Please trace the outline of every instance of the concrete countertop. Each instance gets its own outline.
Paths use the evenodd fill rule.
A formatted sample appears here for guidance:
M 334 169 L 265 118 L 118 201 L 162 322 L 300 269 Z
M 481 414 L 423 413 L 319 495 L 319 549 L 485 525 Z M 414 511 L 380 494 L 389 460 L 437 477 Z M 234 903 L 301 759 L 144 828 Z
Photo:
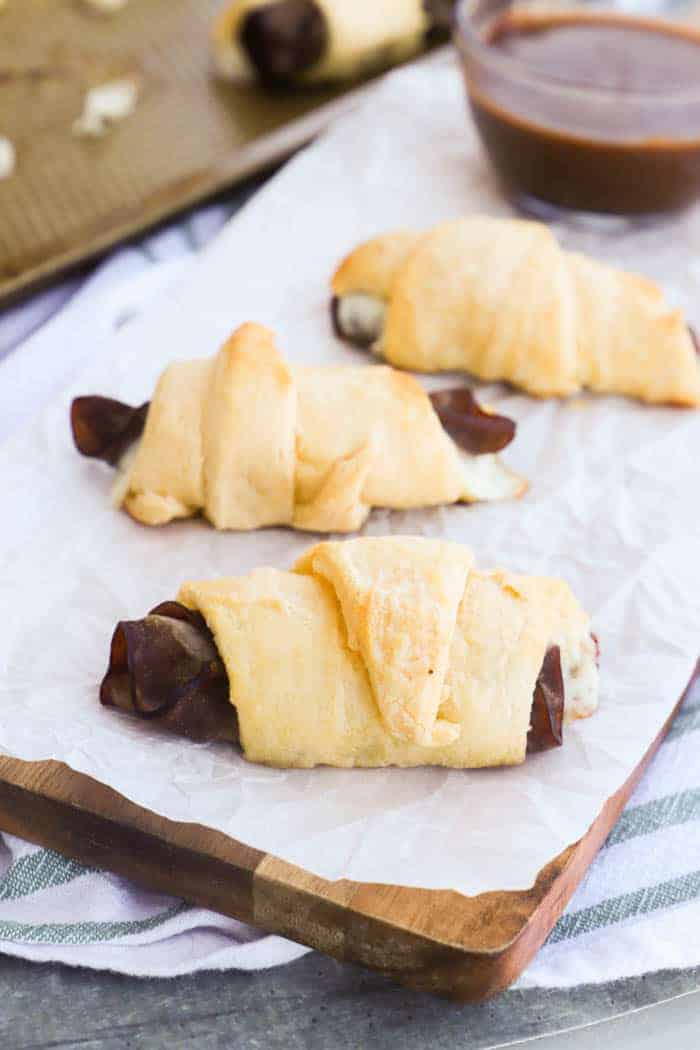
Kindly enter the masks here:
M 0 956 L 0 1047 L 4 1050 L 291 1050 L 458 1050 L 486 1050 L 629 1011 L 641 1011 L 593 1028 L 537 1040 L 537 1050 L 598 1050 L 601 1044 L 620 1050 L 698 1050 L 700 1039 L 700 967 L 567 991 L 511 991 L 484 1005 L 464 1006 L 411 992 L 358 967 L 341 964 L 314 953 L 286 967 L 254 974 L 208 973 L 168 980 L 144 980 L 53 965 L 38 965 Z M 642 1008 L 675 996 L 684 996 L 651 1009 Z

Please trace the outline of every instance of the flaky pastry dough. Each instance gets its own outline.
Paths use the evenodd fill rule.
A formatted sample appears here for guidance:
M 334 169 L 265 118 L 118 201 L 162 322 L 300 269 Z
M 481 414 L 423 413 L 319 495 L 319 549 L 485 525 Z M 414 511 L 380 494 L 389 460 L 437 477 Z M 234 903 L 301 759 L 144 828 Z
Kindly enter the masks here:
M 246 758 L 280 767 L 420 765 L 429 764 L 463 768 L 515 764 L 524 761 L 534 686 L 549 646 L 559 645 L 565 672 L 565 717 L 591 714 L 597 703 L 597 674 L 587 615 L 562 580 L 474 570 L 471 552 L 458 544 L 413 537 L 383 537 L 321 543 L 310 550 L 290 572 L 262 568 L 244 577 L 185 583 L 177 600 L 203 614 L 226 667 Z M 578 678 L 589 682 L 586 706 L 575 705 Z
M 374 238 L 354 250 L 339 267 L 332 280 L 333 294 L 342 302 L 380 300 L 387 306 L 383 314 L 374 349 L 394 365 L 419 371 L 466 370 L 485 380 L 506 380 L 539 397 L 566 396 L 587 388 L 595 391 L 629 395 L 650 402 L 696 405 L 700 403 L 700 368 L 691 336 L 681 312 L 669 308 L 660 289 L 649 280 L 561 248 L 548 227 L 535 222 L 485 217 L 468 217 L 440 225 L 426 233 L 396 232 Z
M 287 366 L 276 348 L 271 331 L 251 322 L 239 328 L 213 359 L 174 363 L 162 373 L 149 408 L 143 435 L 124 476 L 115 486 L 116 502 L 142 523 L 154 526 L 201 512 L 218 528 L 243 530 L 278 524 L 314 531 L 354 531 L 362 525 L 373 507 L 404 508 L 516 496 L 526 488 L 524 482 L 505 468 L 496 454 L 473 456 L 461 451 L 443 428 L 427 394 L 414 379 L 386 366 Z

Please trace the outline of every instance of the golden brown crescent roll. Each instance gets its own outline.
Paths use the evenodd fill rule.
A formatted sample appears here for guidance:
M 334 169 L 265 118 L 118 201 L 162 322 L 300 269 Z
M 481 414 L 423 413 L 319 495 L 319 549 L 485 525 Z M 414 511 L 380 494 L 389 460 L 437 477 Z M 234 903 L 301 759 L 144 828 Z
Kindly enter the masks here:
M 122 466 L 114 497 L 137 521 L 154 526 L 202 512 L 216 528 L 246 530 L 271 525 L 291 525 L 299 529 L 342 532 L 358 530 L 374 507 L 405 508 L 513 497 L 524 491 L 525 482 L 506 468 L 492 448 L 503 448 L 515 431 L 512 422 L 480 410 L 467 391 L 452 391 L 452 404 L 435 394 L 437 407 L 415 379 L 386 366 L 287 366 L 277 349 L 271 331 L 250 322 L 240 328 L 212 359 L 177 362 L 163 371 L 150 404 L 136 409 L 100 398 L 79 398 L 73 404 L 74 437 L 81 452 Z M 461 448 L 461 426 L 466 426 L 474 453 Z M 455 441 L 442 426 L 440 412 L 455 435 Z
M 334 322 L 339 333 L 358 344 L 369 345 L 393 365 L 420 371 L 465 370 L 485 380 L 505 380 L 539 397 L 566 396 L 584 389 L 633 396 L 652 403 L 700 404 L 700 368 L 692 337 L 680 311 L 670 309 L 660 289 L 648 280 L 576 253 L 564 252 L 547 226 L 535 222 L 485 217 L 470 217 L 444 223 L 425 233 L 399 232 L 382 235 L 361 245 L 345 259 L 332 278 Z
M 269 82 L 320 83 L 357 77 L 407 59 L 421 50 L 427 38 L 449 29 L 452 3 L 445 0 L 393 0 L 389 3 L 378 3 L 374 0 L 230 0 L 223 7 L 213 26 L 212 42 L 216 67 L 221 76 L 235 80 L 245 80 L 255 76 Z
M 230 703 L 235 707 L 241 744 L 248 759 L 281 767 L 419 765 L 430 764 L 463 768 L 521 763 L 525 758 L 535 691 L 548 656 L 557 653 L 564 721 L 589 715 L 597 708 L 597 649 L 588 617 L 562 580 L 475 570 L 471 551 L 457 544 L 420 538 L 386 537 L 322 543 L 312 548 L 290 572 L 263 568 L 247 576 L 185 583 L 178 597 L 181 619 L 201 614 L 210 634 L 191 645 L 203 653 L 190 666 L 201 684 L 201 667 L 215 667 L 205 646 L 215 646 L 228 678 Z M 143 659 L 145 630 L 154 619 L 119 625 L 115 638 L 124 650 L 119 631 L 139 629 L 133 652 Z M 103 685 L 103 702 L 113 703 L 115 681 Z M 121 667 L 134 666 L 121 652 Z M 209 672 L 218 684 L 222 671 Z

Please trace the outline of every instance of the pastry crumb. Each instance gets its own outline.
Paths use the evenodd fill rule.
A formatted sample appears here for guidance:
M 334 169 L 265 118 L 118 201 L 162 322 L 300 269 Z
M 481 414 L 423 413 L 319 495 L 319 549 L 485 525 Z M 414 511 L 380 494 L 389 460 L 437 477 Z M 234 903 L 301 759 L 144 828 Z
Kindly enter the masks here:
M 132 78 L 117 79 L 92 88 L 85 95 L 82 115 L 73 123 L 73 134 L 83 137 L 99 137 L 105 134 L 110 125 L 125 119 L 133 112 L 138 96 L 138 82 Z
M 14 173 L 16 165 L 16 152 L 13 143 L 6 137 L 0 135 L 0 180 L 8 178 Z M 0 0 L 1 7 L 4 0 Z

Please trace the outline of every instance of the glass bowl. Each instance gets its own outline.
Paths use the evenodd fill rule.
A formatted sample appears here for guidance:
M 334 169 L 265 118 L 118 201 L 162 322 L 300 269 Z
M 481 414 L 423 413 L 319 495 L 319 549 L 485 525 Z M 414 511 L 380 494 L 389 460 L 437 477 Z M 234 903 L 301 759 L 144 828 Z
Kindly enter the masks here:
M 649 13 L 648 5 L 622 8 L 599 3 L 514 3 L 509 0 L 462 0 L 455 16 L 455 41 L 463 69 L 470 107 L 483 144 L 509 195 L 525 210 L 546 217 L 564 211 L 632 215 L 675 212 L 700 198 L 700 17 L 695 28 L 673 8 Z M 530 25 L 566 27 L 569 36 L 555 72 L 550 62 L 510 52 L 507 26 Z M 601 27 L 616 34 L 613 53 L 590 38 L 584 41 L 579 28 Z M 636 63 L 631 83 L 626 63 Z M 661 50 L 673 47 L 671 58 Z

